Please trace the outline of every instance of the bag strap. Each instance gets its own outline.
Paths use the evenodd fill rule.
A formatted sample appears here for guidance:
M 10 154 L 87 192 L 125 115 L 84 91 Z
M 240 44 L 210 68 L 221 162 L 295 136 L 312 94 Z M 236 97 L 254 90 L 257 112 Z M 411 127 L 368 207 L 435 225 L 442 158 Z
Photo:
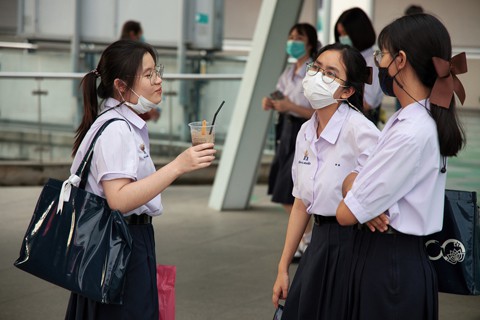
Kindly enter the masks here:
M 90 165 L 93 155 L 93 151 L 97 140 L 107 126 L 113 122 L 121 120 L 129 123 L 123 119 L 119 118 L 114 118 L 106 121 L 100 128 L 96 133 L 82 161 L 76 171 L 75 175 L 81 178 L 79 189 L 85 189 L 86 184 L 88 175 L 90 170 Z

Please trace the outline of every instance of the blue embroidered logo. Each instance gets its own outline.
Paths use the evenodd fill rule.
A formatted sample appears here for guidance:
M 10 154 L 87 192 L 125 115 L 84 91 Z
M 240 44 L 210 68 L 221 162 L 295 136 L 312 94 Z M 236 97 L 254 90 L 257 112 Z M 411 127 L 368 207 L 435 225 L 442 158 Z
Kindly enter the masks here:
M 303 159 L 299 161 L 299 164 L 311 165 L 311 162 L 309 162 L 309 155 L 308 150 L 305 150 Z
M 305 150 L 304 155 L 303 161 L 308 161 L 309 157 L 308 159 L 308 150 Z

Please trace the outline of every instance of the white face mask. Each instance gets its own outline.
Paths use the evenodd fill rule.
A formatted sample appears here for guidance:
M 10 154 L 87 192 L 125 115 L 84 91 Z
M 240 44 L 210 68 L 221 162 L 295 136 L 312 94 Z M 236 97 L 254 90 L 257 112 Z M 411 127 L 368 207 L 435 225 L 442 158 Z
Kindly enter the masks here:
M 336 81 L 331 82 L 333 83 L 328 84 L 324 82 L 321 72 L 320 72 L 313 76 L 306 75 L 302 82 L 304 90 L 304 94 L 311 104 L 312 108 L 317 109 L 321 109 L 330 105 L 337 103 L 337 100 L 346 100 L 344 99 L 335 99 L 333 96 L 336 91 L 341 85 Z
M 133 89 L 129 89 L 138 97 L 138 101 L 136 104 L 126 101 L 123 103 L 133 109 L 138 114 L 143 114 L 150 111 L 152 109 L 156 108 L 160 105 L 161 101 L 157 104 L 154 103 L 142 96 L 139 96 Z M 120 94 L 123 100 L 125 100 L 121 94 L 120 92 Z

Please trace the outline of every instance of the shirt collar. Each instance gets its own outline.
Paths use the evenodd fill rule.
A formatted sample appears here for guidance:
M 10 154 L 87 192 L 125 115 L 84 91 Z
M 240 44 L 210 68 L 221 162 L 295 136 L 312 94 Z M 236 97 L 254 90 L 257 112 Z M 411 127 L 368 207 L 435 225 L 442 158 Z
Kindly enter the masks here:
M 404 108 L 399 113 L 397 117 L 400 121 L 406 119 L 415 115 L 419 113 L 420 112 L 424 112 L 426 107 L 429 111 L 430 109 L 430 104 L 428 99 L 425 99 L 418 102 L 415 101 Z
M 393 114 L 391 119 L 387 123 L 382 131 L 392 126 L 396 123 L 410 118 L 414 118 L 425 112 L 426 112 L 425 108 L 430 110 L 430 103 L 428 99 L 424 99 L 417 102 L 416 101 L 399 110 Z
M 107 112 L 112 114 L 108 117 L 114 117 L 115 113 L 118 117 L 119 113 L 123 117 L 130 123 L 139 129 L 143 129 L 146 125 L 146 122 L 142 119 L 133 111 L 124 104 L 119 105 L 121 102 L 113 98 L 108 98 L 105 102 L 103 112 L 110 108 L 114 108 L 116 109 Z
M 335 144 L 339 136 L 339 135 L 350 109 L 345 103 L 341 103 L 333 115 L 320 135 L 320 138 L 322 138 L 331 144 Z M 305 132 L 305 136 L 308 141 L 312 141 L 316 139 L 316 129 L 318 125 L 318 121 L 316 117 L 316 112 L 313 115 L 313 120 L 310 125 Z

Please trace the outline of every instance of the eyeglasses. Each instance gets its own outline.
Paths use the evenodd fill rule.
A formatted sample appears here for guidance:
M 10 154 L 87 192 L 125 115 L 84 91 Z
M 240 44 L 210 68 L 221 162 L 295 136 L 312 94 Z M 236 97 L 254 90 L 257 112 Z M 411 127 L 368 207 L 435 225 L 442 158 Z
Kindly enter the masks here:
M 321 74 L 322 80 L 327 84 L 329 84 L 338 79 L 344 82 L 345 83 L 347 83 L 347 81 L 340 78 L 336 76 L 336 75 L 333 71 L 329 71 L 325 70 L 312 62 L 308 63 L 307 64 L 307 74 L 311 76 L 315 76 L 319 71 Z
M 133 77 L 144 77 L 149 79 L 150 83 L 152 86 L 155 85 L 156 81 L 157 81 L 158 77 L 163 78 L 164 67 L 165 66 L 161 64 L 157 66 L 148 74 L 144 75 L 140 75 L 130 76 Z
M 157 66 L 156 66 L 154 70 L 152 70 L 150 74 L 145 76 L 149 78 L 150 82 L 151 85 L 155 85 L 156 82 L 158 77 L 163 78 L 164 67 L 165 66 L 161 64 Z
M 374 59 L 374 63 L 379 69 L 381 61 L 386 54 L 390 54 L 387 51 L 383 52 L 380 50 L 375 50 L 373 53 Z

